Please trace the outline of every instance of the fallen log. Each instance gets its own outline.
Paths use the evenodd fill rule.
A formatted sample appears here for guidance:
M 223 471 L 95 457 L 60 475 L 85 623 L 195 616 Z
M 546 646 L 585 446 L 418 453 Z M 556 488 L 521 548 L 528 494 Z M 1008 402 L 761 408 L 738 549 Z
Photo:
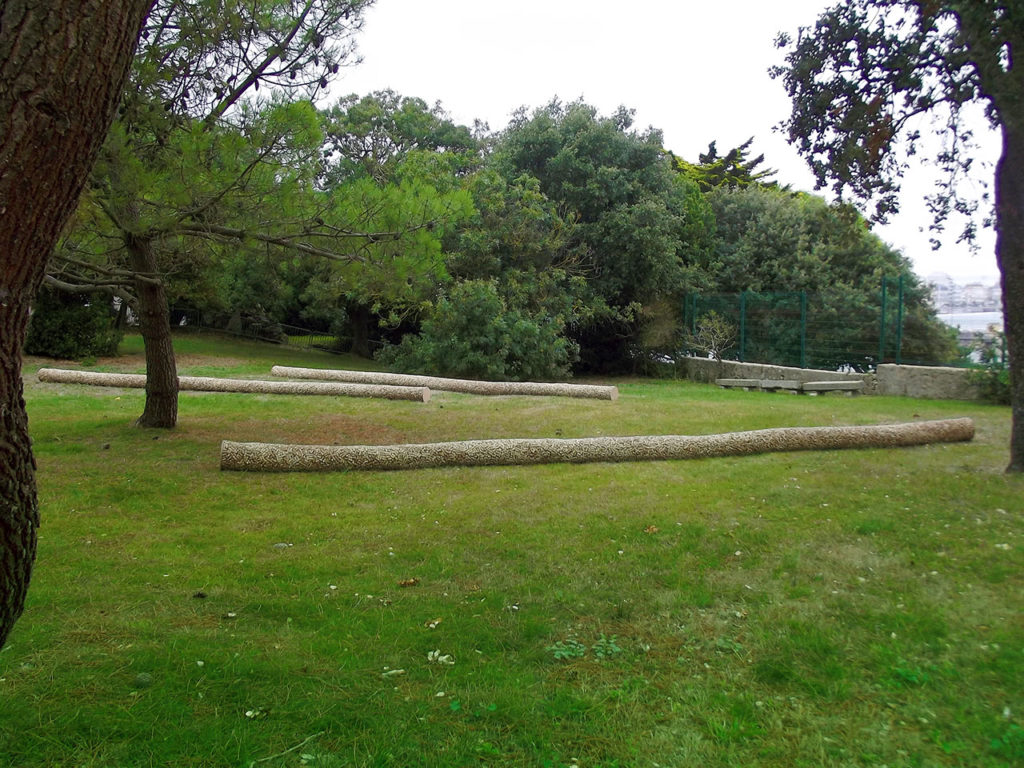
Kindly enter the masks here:
M 677 460 L 791 451 L 897 447 L 972 440 L 975 426 L 970 418 L 870 426 L 780 428 L 698 436 L 646 436 L 569 439 L 504 439 L 377 446 L 363 445 L 347 446 L 291 445 L 222 441 L 220 455 L 221 470 L 239 471 L 280 471 L 391 470 L 457 466 L 523 465 L 562 462 L 572 463 Z
M 179 376 L 179 390 L 196 391 L 277 394 L 367 397 L 426 402 L 430 401 L 430 389 L 423 387 L 399 387 L 323 382 L 292 382 Z M 126 374 L 60 369 L 41 368 L 38 372 L 39 380 L 43 382 L 131 388 L 145 388 L 146 376 L 141 374 Z
M 618 389 L 613 386 L 591 385 L 563 383 L 513 382 L 497 382 L 390 373 L 346 370 L 319 369 L 273 366 L 271 370 L 272 375 L 291 378 L 326 380 L 397 386 L 424 386 L 434 390 L 483 395 L 509 395 L 554 396 L 618 400 Z

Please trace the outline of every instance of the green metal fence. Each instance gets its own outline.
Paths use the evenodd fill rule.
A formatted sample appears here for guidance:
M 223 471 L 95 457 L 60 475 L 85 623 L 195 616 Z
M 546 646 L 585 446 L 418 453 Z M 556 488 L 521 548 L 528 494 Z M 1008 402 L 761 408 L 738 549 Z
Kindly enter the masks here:
M 734 339 L 722 354 L 723 358 L 804 368 L 870 370 L 880 362 L 904 363 L 902 353 L 905 300 L 903 278 L 883 278 L 876 297 L 864 303 L 840 308 L 823 300 L 822 295 L 805 292 L 748 292 L 728 294 L 691 294 L 686 297 L 684 309 L 685 326 L 693 336 L 697 335 L 701 322 L 714 312 L 731 326 Z

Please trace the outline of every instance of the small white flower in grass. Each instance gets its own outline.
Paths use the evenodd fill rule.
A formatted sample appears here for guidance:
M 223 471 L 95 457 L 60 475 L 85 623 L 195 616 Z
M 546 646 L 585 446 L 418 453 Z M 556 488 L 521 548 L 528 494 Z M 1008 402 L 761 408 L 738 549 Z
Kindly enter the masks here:
M 1010 545 L 1007 543 L 1000 543 L 995 545 L 995 548 L 1002 550 L 1007 551 L 1010 549 Z
M 198 660 L 197 659 L 196 664 L 199 667 L 203 667 L 205 664 L 206 663 L 202 660 Z
M 428 653 L 427 658 L 429 663 L 435 663 L 441 665 L 453 665 L 456 663 L 450 654 L 442 654 L 438 648 Z

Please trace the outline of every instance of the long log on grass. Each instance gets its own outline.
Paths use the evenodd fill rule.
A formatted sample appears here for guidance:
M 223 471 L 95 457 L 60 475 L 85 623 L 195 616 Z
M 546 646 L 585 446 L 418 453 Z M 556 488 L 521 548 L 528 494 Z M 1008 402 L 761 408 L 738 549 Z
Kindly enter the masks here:
M 366 397 L 414 401 L 426 403 L 430 401 L 430 389 L 423 387 L 400 387 L 322 382 L 292 382 L 181 376 L 178 380 L 180 390 L 219 392 Z M 41 368 L 38 372 L 39 380 L 45 382 L 129 388 L 145 388 L 147 376 L 140 374 L 123 374 L 61 369 Z
M 618 389 L 613 386 L 589 385 L 562 383 L 513 382 L 498 382 L 436 377 L 418 375 L 346 370 L 301 368 L 281 366 L 273 366 L 271 370 L 272 375 L 291 378 L 326 380 L 398 386 L 424 386 L 434 390 L 483 395 L 509 395 L 556 396 L 610 400 L 618 400 Z
M 570 463 L 674 460 L 746 455 L 774 452 L 862 448 L 887 448 L 972 440 L 975 426 L 970 418 L 872 426 L 781 428 L 698 436 L 647 436 L 570 439 L 505 439 L 376 446 L 361 445 L 351 446 L 291 445 L 222 441 L 220 454 L 222 470 L 251 471 L 280 471 L 392 470 L 458 466 L 524 465 L 561 462 Z

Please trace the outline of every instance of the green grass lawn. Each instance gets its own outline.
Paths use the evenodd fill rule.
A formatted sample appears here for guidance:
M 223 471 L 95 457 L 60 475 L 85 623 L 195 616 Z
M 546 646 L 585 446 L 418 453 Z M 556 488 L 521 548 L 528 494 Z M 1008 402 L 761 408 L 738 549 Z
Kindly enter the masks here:
M 24 372 L 43 514 L 39 553 L 26 611 L 0 655 L 0 765 L 21 767 L 255 766 L 1012 766 L 1024 764 L 1024 478 L 1005 476 L 1010 409 L 967 403 L 885 398 L 802 397 L 729 391 L 682 381 L 621 379 L 618 402 L 435 394 L 429 404 L 342 398 L 183 393 L 175 431 L 143 431 L 132 426 L 144 402 L 141 391 L 39 384 L 33 372 L 47 360 L 28 360 Z M 710 433 L 781 426 L 866 424 L 957 416 L 976 419 L 974 442 L 905 449 L 783 454 L 680 462 L 440 469 L 384 473 L 292 474 L 221 473 L 217 467 L 220 440 L 337 444 L 411 442 L 478 438 Z M 180 374 L 268 377 L 271 364 L 353 367 L 354 359 L 201 336 L 178 339 Z M 122 358 L 98 361 L 98 369 L 142 371 L 139 340 L 129 338 Z

